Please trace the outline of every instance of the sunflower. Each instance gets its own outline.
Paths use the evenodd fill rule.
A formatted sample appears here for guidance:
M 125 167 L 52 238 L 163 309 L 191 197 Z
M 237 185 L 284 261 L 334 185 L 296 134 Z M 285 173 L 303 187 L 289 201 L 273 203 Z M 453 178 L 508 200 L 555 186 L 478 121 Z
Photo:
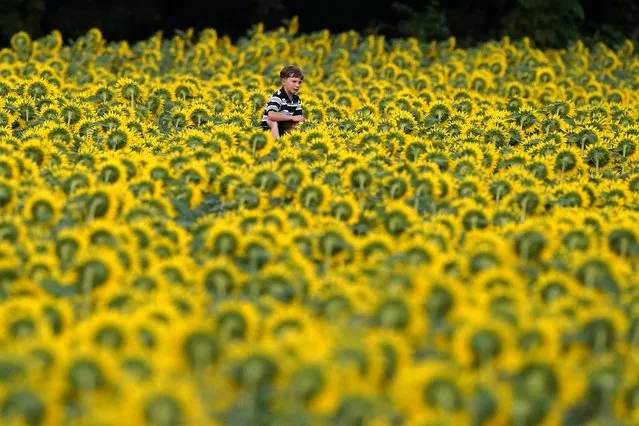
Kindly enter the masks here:
M 408 174 L 404 172 L 396 175 L 390 175 L 383 179 L 383 184 L 384 191 L 392 200 L 401 199 L 408 192 L 409 186 L 410 178 Z
M 119 151 L 121 150 L 125 152 L 131 148 L 135 146 L 135 143 L 138 138 L 136 134 L 132 132 L 129 128 L 125 127 L 117 127 L 107 133 L 104 139 L 105 141 L 106 147 L 113 151 Z
M 263 343 L 260 347 L 238 346 L 231 348 L 232 356 L 230 359 L 230 365 L 232 372 L 229 376 L 229 380 L 236 389 L 251 393 L 254 393 L 260 390 L 275 389 L 279 388 L 283 383 L 284 378 L 280 364 L 285 362 L 284 354 L 271 341 L 271 344 Z
M 131 353 L 122 354 L 120 365 L 120 369 L 126 379 L 133 380 L 137 384 L 146 382 L 153 379 L 157 374 L 158 367 L 156 357 L 151 354 L 140 355 L 131 351 Z
M 156 426 L 167 425 L 190 424 L 214 425 L 213 421 L 209 423 L 204 407 L 197 403 L 198 399 L 197 392 L 194 386 L 183 381 L 178 381 L 162 379 L 157 379 L 149 382 L 132 386 L 130 398 L 126 398 L 127 412 L 131 414 L 133 421 L 137 424 L 146 424 Z
M 123 350 L 131 344 L 133 331 L 127 318 L 121 315 L 113 313 L 102 313 L 92 315 L 82 326 L 74 330 L 77 334 L 82 343 L 87 343 L 103 350 L 118 352 Z
M 207 232 L 205 247 L 213 254 L 218 256 L 223 255 L 232 255 L 236 253 L 240 244 L 240 231 L 237 227 L 230 223 L 225 224 L 219 223 L 210 228 Z
M 551 362 L 556 361 L 561 354 L 562 344 L 561 338 L 563 329 L 563 324 L 555 322 L 548 318 L 533 321 L 529 318 L 526 318 L 519 328 L 517 340 L 517 345 L 519 349 L 531 357 L 537 356 Z
M 324 271 L 332 264 L 336 264 L 349 263 L 354 260 L 354 248 L 350 241 L 351 231 L 343 222 L 327 218 L 320 221 L 321 226 L 317 231 L 314 245 L 316 258 L 323 260 Z
M 280 264 L 268 264 L 261 270 L 262 276 L 260 282 L 266 293 L 279 302 L 286 304 L 290 304 L 305 297 L 310 289 L 308 281 L 309 277 L 308 272 L 303 266 L 300 267 L 299 262 L 305 262 L 301 259 L 297 257 L 297 263 L 291 261 L 288 265 Z
M 41 144 L 37 142 L 33 141 L 26 141 L 23 145 L 23 153 L 26 158 L 34 163 L 39 167 L 49 166 L 50 163 L 51 155 L 51 150 L 40 146 Z
M 9 180 L 0 181 L 0 210 L 4 213 L 12 212 L 18 204 L 19 200 L 19 194 L 17 186 Z
M 612 310 L 604 306 L 578 310 L 578 321 L 583 335 L 582 342 L 589 350 L 594 355 L 599 355 L 609 351 L 613 351 L 618 342 L 626 335 L 628 328 L 628 322 L 626 316 L 616 310 Z
M 143 90 L 138 83 L 131 79 L 124 77 L 126 78 L 121 78 L 116 82 L 117 94 L 119 98 L 126 102 L 130 102 L 131 108 L 134 108 L 136 103 L 140 101 L 143 95 Z
M 243 276 L 236 266 L 226 258 L 210 259 L 203 267 L 204 271 L 202 277 L 205 290 L 213 297 L 217 297 L 222 298 L 230 295 L 236 292 L 240 285 Z
M 109 184 L 117 182 L 126 180 L 127 176 L 127 170 L 123 164 L 116 159 L 110 159 L 101 163 L 101 167 L 98 174 L 97 178 L 98 182 Z
M 264 332 L 271 338 L 280 342 L 284 346 L 297 346 L 302 340 L 307 339 L 312 335 L 309 341 L 314 341 L 317 337 L 318 330 L 318 325 L 314 323 L 310 312 L 298 305 L 288 305 L 284 307 L 277 306 L 269 316 L 265 319 Z M 318 345 L 317 350 L 325 355 L 326 349 Z M 300 348 L 301 352 L 304 349 Z
M 312 413 L 327 415 L 335 411 L 338 401 L 339 391 L 337 374 L 325 365 L 317 363 L 307 363 L 295 368 L 288 374 L 288 378 L 287 388 L 294 400 L 298 401 Z
M 394 239 L 390 236 L 385 234 L 370 234 L 361 239 L 357 239 L 355 243 L 357 248 L 357 253 L 360 258 L 367 263 L 374 264 L 390 255 L 395 243 Z
M 23 209 L 23 214 L 27 220 L 38 223 L 51 225 L 57 222 L 60 216 L 63 202 L 58 195 L 49 191 L 37 191 L 30 196 L 25 203 Z
M 169 285 L 189 288 L 193 287 L 195 283 L 200 281 L 199 271 L 196 273 L 196 265 L 194 261 L 190 256 L 179 255 L 168 258 L 162 259 L 150 267 L 149 273 L 163 276 L 166 281 Z
M 99 288 L 107 288 L 117 282 L 121 277 L 124 269 L 119 260 L 117 252 L 105 247 L 98 254 L 81 253 L 75 263 L 76 281 L 75 285 L 77 293 L 83 296 L 83 304 L 84 314 L 88 315 L 91 305 L 91 299 Z
M 620 223 L 610 226 L 607 232 L 607 241 L 609 249 L 623 258 L 631 254 L 635 254 L 637 248 L 637 238 L 632 227 L 628 226 L 632 219 L 628 218 L 627 221 L 623 219 L 619 221 Z
M 623 205 L 629 202 L 632 198 L 632 196 L 626 185 L 622 182 L 610 180 L 603 180 L 598 187 L 599 192 L 598 197 L 596 197 L 597 202 L 596 205 L 601 206 L 611 206 L 613 207 Z
M 10 424 L 16 423 L 46 425 L 53 425 L 63 421 L 64 414 L 62 409 L 56 406 L 55 397 L 60 391 L 59 387 L 55 387 L 49 392 L 45 392 L 38 388 L 37 384 L 28 382 L 18 384 L 2 390 L 0 394 L 0 400 L 4 410 L 2 419 Z
M 84 205 L 85 209 L 85 217 L 89 220 L 97 218 L 114 219 L 125 204 L 129 201 L 128 198 L 129 193 L 125 191 L 121 191 L 120 186 L 116 185 L 103 186 L 101 185 L 91 188 L 83 189 L 78 192 L 79 196 L 86 200 Z M 122 195 L 126 193 L 126 198 Z
M 374 183 L 374 179 L 367 167 L 356 165 L 351 165 L 343 172 L 350 186 L 354 191 L 362 193 L 366 191 Z
M 611 253 L 604 250 L 597 252 L 591 250 L 580 253 L 575 253 L 573 264 L 574 275 L 578 282 L 587 289 L 598 292 L 612 298 L 616 298 L 627 282 L 627 278 L 630 272 L 626 263 L 618 259 Z
M 12 158 L 6 155 L 0 155 L 0 177 L 7 179 L 11 179 L 18 178 L 20 175 L 19 164 L 16 158 Z
M 466 424 L 469 420 L 469 415 L 465 410 L 464 402 L 466 398 L 464 386 L 456 376 L 450 373 L 455 370 L 454 365 L 448 365 L 441 361 L 431 361 L 422 365 L 414 365 L 401 372 L 392 391 L 392 399 L 406 417 L 417 424 L 434 420 L 452 424 Z
M 152 180 L 147 178 L 139 177 L 131 180 L 128 187 L 131 192 L 135 197 L 137 199 L 144 199 L 148 197 L 152 198 L 157 195 L 161 193 L 161 184 L 157 181 Z
M 582 207 L 586 208 L 590 207 L 591 199 L 578 182 L 572 182 L 570 183 L 565 183 L 557 185 L 553 188 L 554 196 L 558 205 L 564 207 Z
M 300 208 L 309 210 L 310 212 L 314 212 L 320 210 L 324 204 L 328 202 L 328 194 L 330 194 L 330 188 L 323 184 L 308 182 L 310 183 L 303 184 L 297 191 L 297 202 Z
M 601 143 L 594 143 L 586 149 L 585 163 L 590 166 L 595 168 L 595 173 L 599 175 L 600 168 L 607 166 L 611 159 L 609 148 L 605 144 Z
M 254 305 L 249 302 L 245 302 L 222 301 L 213 306 L 212 311 L 215 316 L 215 322 L 217 329 L 217 333 L 223 342 L 253 342 L 258 339 L 262 330 L 260 323 L 260 315 Z
M 3 318 L 3 325 L 1 331 L 2 338 L 17 345 L 22 342 L 26 342 L 32 339 L 34 340 L 49 341 L 55 332 L 50 328 L 46 322 L 41 321 L 42 312 L 40 312 L 41 302 L 36 305 L 32 303 L 28 305 L 26 298 L 15 297 L 4 305 L 0 313 Z
M 359 217 L 360 204 L 352 194 L 339 197 L 333 197 L 329 202 L 328 211 L 329 215 L 334 217 L 349 224 L 354 224 L 358 221 Z
M 511 368 L 516 361 L 514 334 L 509 326 L 504 325 L 502 321 L 492 318 L 486 313 L 482 312 L 474 316 L 472 323 L 466 321 L 453 335 L 453 349 L 456 358 L 461 364 L 470 368 L 496 368 L 507 371 Z
M 544 208 L 542 195 L 545 193 L 544 189 L 536 185 L 532 185 L 528 187 L 518 184 L 511 193 L 505 200 L 505 204 L 512 208 L 516 211 L 520 213 L 520 221 L 523 222 L 527 216 L 533 215 Z
M 193 161 L 186 166 L 185 166 L 180 170 L 179 181 L 186 186 L 194 187 L 201 190 L 205 190 L 208 186 L 208 173 L 204 164 L 204 163 Z
M 436 202 L 447 195 L 449 189 L 451 189 L 449 185 L 450 181 L 445 178 L 441 174 L 434 172 L 430 169 L 431 165 L 427 163 L 427 169 L 419 172 L 416 176 L 411 179 L 411 185 L 408 193 L 409 199 L 413 204 L 413 208 L 419 212 L 427 207 L 434 208 Z

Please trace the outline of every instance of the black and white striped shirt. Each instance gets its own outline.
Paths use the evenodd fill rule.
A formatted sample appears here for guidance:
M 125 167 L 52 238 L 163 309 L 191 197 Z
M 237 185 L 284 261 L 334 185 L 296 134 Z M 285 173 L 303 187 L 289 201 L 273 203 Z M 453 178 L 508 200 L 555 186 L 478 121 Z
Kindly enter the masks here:
M 261 123 L 262 128 L 268 129 L 268 126 L 266 122 L 269 111 L 273 111 L 292 116 L 297 116 L 302 115 L 303 112 L 300 99 L 295 93 L 289 98 L 283 86 L 279 90 L 273 93 L 268 102 L 264 111 Z

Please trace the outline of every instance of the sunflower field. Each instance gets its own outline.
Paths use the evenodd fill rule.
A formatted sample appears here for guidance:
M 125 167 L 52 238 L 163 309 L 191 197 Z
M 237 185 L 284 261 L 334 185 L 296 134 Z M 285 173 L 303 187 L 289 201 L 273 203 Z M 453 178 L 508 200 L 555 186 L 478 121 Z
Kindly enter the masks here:
M 36 426 L 143 425 L 250 426 L 639 425 L 639 96 L 639 58 L 631 41 L 618 46 L 573 44 L 561 50 L 539 50 L 529 41 L 504 38 L 469 49 L 457 49 L 454 38 L 434 43 L 324 31 L 300 36 L 295 19 L 288 27 L 266 32 L 260 24 L 236 43 L 210 29 L 164 37 L 161 32 L 137 44 L 105 41 L 97 28 L 66 44 L 57 30 L 38 40 L 17 32 L 0 56 L 0 424 Z M 258 126 L 266 100 L 279 87 L 278 70 L 293 62 L 306 73 L 301 96 L 306 122 L 276 141 Z

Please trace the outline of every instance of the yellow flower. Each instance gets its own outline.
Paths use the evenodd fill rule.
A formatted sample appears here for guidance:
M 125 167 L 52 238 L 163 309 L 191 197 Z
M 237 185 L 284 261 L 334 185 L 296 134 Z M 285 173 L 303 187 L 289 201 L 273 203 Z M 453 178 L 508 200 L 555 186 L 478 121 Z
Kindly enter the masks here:
M 126 402 L 126 411 L 131 416 L 130 420 L 136 424 L 190 424 L 215 425 L 208 421 L 208 416 L 204 405 L 200 403 L 195 386 L 185 381 L 168 380 L 163 378 L 142 384 L 138 384 L 129 388 L 132 393 Z
M 426 421 L 440 421 L 452 424 L 466 424 L 469 420 L 469 416 L 465 411 L 463 402 L 466 398 L 466 391 L 454 372 L 456 369 L 454 365 L 447 364 L 441 361 L 430 361 L 419 365 L 410 365 L 401 372 L 392 391 L 393 400 L 410 421 L 416 424 L 422 424 Z
M 387 232 L 391 235 L 395 236 L 403 233 L 419 221 L 419 217 L 414 209 L 408 206 L 404 203 L 400 201 L 392 201 L 386 208 L 384 220 L 384 225 Z
M 3 181 L 0 181 L 0 209 L 3 213 L 12 212 L 18 203 L 19 197 L 18 189 L 16 185 L 12 183 L 12 181 L 3 179 Z
M 505 325 L 502 321 L 492 318 L 489 314 L 478 309 L 469 309 L 466 314 L 474 320 L 463 323 L 454 333 L 452 349 L 456 359 L 463 365 L 470 368 L 485 368 L 509 371 L 517 360 L 514 335 L 511 328 Z
M 49 191 L 42 190 L 32 194 L 26 202 L 23 208 L 24 215 L 27 220 L 43 224 L 51 225 L 57 222 L 60 216 L 63 201 L 59 195 Z
M 312 212 L 320 210 L 323 205 L 327 203 L 330 192 L 330 188 L 326 185 L 318 183 L 311 183 L 313 182 L 302 185 L 297 192 L 297 204 L 302 208 Z
M 356 224 L 359 218 L 360 208 L 360 204 L 354 196 L 349 194 L 341 197 L 334 197 L 329 201 L 327 209 L 328 210 L 328 214 L 348 224 Z

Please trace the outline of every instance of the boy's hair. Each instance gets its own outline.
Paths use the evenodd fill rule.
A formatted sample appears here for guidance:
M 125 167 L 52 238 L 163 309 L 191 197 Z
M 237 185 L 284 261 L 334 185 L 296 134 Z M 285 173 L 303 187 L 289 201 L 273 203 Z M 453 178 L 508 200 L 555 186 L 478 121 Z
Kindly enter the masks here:
M 288 65 L 283 68 L 280 73 L 280 79 L 285 79 L 291 77 L 296 77 L 301 79 L 299 80 L 304 80 L 304 77 L 301 70 L 297 67 L 292 65 Z

